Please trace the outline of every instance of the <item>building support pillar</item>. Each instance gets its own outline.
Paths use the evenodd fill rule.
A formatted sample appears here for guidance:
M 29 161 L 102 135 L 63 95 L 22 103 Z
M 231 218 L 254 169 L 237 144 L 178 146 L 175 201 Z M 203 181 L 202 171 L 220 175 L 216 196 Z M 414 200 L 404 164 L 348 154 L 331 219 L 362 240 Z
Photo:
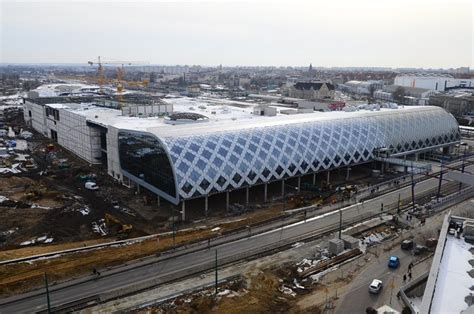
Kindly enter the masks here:
M 384 174 L 385 170 L 385 162 L 381 162 L 381 170 L 380 171 L 382 175 Z
M 140 186 L 137 182 L 137 194 L 140 194 Z
M 330 170 L 328 170 L 327 173 L 327 177 L 326 182 L 328 186 L 330 183 Z
M 281 196 L 283 197 L 285 194 L 285 179 L 282 179 L 281 184 Z
M 346 181 L 348 181 L 350 177 L 350 170 L 351 170 L 349 166 L 348 165 L 346 172 Z
M 418 161 L 419 159 L 419 153 L 416 153 L 415 156 L 415 161 Z
M 183 200 L 181 204 L 181 209 L 182 221 L 185 221 L 185 201 Z
M 205 204 L 205 209 L 204 207 L 205 211 L 205 217 L 209 216 L 208 215 L 208 196 L 205 196 L 204 198 Z
M 226 192 L 226 211 L 229 211 L 229 207 L 230 195 L 229 193 L 231 192 L 227 191 Z
M 267 202 L 267 191 L 268 187 L 267 183 L 264 183 L 264 202 Z
M 297 179 L 297 184 L 298 194 L 301 190 L 301 176 L 298 176 Z
M 313 185 L 316 185 L 316 173 L 313 173 L 312 182 Z
M 247 187 L 245 188 L 246 196 L 246 201 L 245 206 L 248 207 L 249 205 L 249 187 Z

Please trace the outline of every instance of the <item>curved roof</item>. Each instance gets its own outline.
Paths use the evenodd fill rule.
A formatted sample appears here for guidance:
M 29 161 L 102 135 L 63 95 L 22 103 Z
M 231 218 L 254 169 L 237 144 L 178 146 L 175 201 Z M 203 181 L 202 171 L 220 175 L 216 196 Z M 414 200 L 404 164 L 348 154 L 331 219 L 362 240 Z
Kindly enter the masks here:
M 419 107 L 408 110 L 393 110 L 360 114 L 340 113 L 341 118 L 334 119 L 308 118 L 312 114 L 292 120 L 281 120 L 277 123 L 267 123 L 226 127 L 209 132 L 197 132 L 190 136 L 188 132 L 180 133 L 163 132 L 168 136 L 157 136 L 159 132 L 149 132 L 160 138 L 166 148 L 175 174 L 176 186 L 180 198 L 185 199 L 280 179 L 372 160 L 374 148 L 389 147 L 395 155 L 456 142 L 460 139 L 458 125 L 454 117 L 441 108 L 435 107 Z

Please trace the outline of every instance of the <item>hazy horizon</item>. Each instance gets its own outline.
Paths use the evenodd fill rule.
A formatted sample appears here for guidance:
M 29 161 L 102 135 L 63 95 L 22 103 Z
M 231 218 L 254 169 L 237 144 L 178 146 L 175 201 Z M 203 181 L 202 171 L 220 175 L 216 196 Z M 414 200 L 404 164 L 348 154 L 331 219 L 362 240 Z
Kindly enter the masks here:
M 106 59 L 147 61 L 152 65 L 251 66 L 308 66 L 311 62 L 314 67 L 369 67 L 447 69 L 467 66 L 473 68 L 473 4 L 469 1 L 414 1 L 384 2 L 363 0 L 355 2 L 343 1 L 332 3 L 316 1 L 299 1 L 288 3 L 261 1 L 257 3 L 243 2 L 145 2 L 133 3 L 91 2 L 1 1 L 1 40 L 0 63 L 7 64 L 84 64 L 100 55 Z

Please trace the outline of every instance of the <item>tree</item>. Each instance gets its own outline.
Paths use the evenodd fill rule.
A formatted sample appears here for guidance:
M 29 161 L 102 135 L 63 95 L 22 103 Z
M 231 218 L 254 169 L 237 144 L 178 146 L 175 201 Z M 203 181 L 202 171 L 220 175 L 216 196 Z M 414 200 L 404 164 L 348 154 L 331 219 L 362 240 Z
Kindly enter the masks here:
M 403 87 L 399 86 L 398 86 L 394 92 L 392 94 L 393 99 L 398 103 L 403 103 L 404 98 L 405 94 L 405 89 Z
M 150 75 L 150 83 L 156 83 L 157 75 L 155 72 L 151 72 Z

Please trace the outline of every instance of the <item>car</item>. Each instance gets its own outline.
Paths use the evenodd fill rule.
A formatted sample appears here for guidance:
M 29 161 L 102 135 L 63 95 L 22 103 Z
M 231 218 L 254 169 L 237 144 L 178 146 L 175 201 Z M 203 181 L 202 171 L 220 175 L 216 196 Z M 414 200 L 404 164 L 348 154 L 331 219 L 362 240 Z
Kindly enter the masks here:
M 382 281 L 375 278 L 369 286 L 369 292 L 372 293 L 378 294 L 382 289 L 383 285 Z
M 389 269 L 390 268 L 398 268 L 400 263 L 399 260 L 398 256 L 390 256 L 388 264 Z
M 426 246 L 420 245 L 416 245 L 413 251 L 413 254 L 416 255 L 420 255 L 428 251 L 428 248 Z
M 414 241 L 412 240 L 405 240 L 401 242 L 401 249 L 406 250 L 411 250 L 414 246 Z
M 89 190 L 97 190 L 99 189 L 98 185 L 94 182 L 86 182 L 85 184 L 85 188 Z

